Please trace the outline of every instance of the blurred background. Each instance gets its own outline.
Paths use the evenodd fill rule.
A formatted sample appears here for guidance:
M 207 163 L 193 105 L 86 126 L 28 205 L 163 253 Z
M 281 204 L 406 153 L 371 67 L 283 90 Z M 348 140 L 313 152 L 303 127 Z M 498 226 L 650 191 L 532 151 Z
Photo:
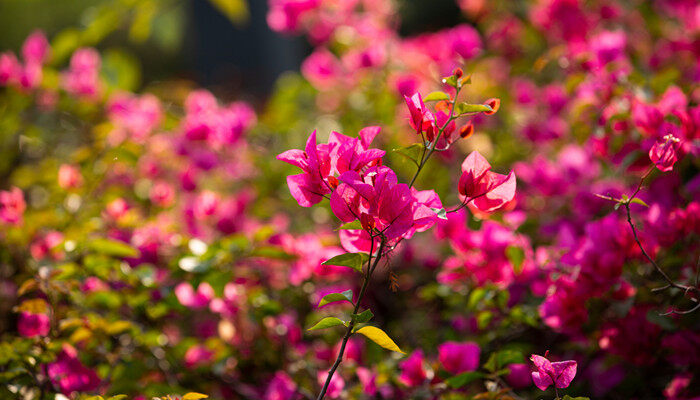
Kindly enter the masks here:
M 63 1 L 43 0 L 0 0 L 0 48 L 17 51 L 26 37 L 36 29 L 41 29 L 62 46 L 66 58 L 79 42 L 83 45 L 91 45 L 102 51 L 108 50 L 106 63 L 119 64 L 119 68 L 128 68 L 134 71 L 133 90 L 139 90 L 142 85 L 164 79 L 180 78 L 211 89 L 219 96 L 225 99 L 254 96 L 258 102 L 271 93 L 275 81 L 284 71 L 298 71 L 302 61 L 313 49 L 303 37 L 281 35 L 271 30 L 266 21 L 268 2 L 263 0 L 86 0 Z M 462 17 L 456 3 L 451 0 L 404 0 L 398 2 L 401 22 L 400 33 L 406 35 L 436 30 L 457 24 Z

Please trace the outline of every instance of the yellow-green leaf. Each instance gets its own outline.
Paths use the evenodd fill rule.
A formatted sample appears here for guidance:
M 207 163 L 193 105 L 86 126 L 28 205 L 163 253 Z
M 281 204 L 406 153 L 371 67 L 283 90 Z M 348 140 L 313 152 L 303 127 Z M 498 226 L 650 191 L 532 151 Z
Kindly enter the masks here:
M 357 331 L 357 333 L 360 333 L 380 346 L 386 349 L 404 354 L 405 354 L 385 332 L 380 329 L 373 326 L 365 326 Z
M 123 242 L 114 240 L 100 238 L 94 240 L 89 243 L 89 247 L 95 252 L 116 257 L 138 257 L 140 252 L 136 249 Z
M 345 323 L 341 320 L 339 318 L 333 317 L 326 317 L 321 320 L 316 324 L 307 330 L 314 330 L 323 329 L 340 325 L 344 325 Z
M 182 398 L 182 400 L 196 400 L 208 398 L 208 395 L 206 395 L 199 393 L 193 392 L 192 392 L 185 394 Z

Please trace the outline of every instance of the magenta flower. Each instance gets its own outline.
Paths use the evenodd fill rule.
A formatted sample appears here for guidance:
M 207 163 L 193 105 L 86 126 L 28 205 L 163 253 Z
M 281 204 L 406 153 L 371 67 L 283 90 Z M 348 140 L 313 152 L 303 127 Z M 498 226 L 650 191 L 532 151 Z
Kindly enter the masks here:
M 552 384 L 557 388 L 565 388 L 569 386 L 576 374 L 577 368 L 577 361 L 571 360 L 551 363 L 546 357 L 548 353 L 543 357 L 535 354 L 531 355 L 531 359 L 538 371 L 531 373 L 534 384 L 540 389 L 544 391 Z
M 9 191 L 0 191 L 0 223 L 5 223 L 11 225 L 21 225 L 23 221 L 23 215 L 26 208 L 26 205 L 22 191 L 18 187 L 14 187 Z
M 292 400 L 296 392 L 296 385 L 285 371 L 277 371 L 274 376 L 267 386 L 264 397 L 264 400 Z
M 50 319 L 46 314 L 40 313 L 36 314 L 30 312 L 24 311 L 19 315 L 18 326 L 18 331 L 21 336 L 29 338 L 39 336 L 45 336 L 49 333 L 50 327 Z
M 89 48 L 83 48 L 77 50 L 71 57 L 69 69 L 63 76 L 63 85 L 67 92 L 80 97 L 89 98 L 95 98 L 101 90 L 100 85 L 99 74 L 101 63 L 100 55 L 95 49 Z
M 203 345 L 194 345 L 187 350 L 184 356 L 185 365 L 189 368 L 205 365 L 211 362 L 215 354 Z
M 370 143 L 379 132 L 379 127 L 368 127 L 361 130 L 358 138 L 349 137 L 332 131 L 327 144 L 316 144 L 316 130 L 312 133 L 307 141 L 305 151 L 295 149 L 289 150 L 278 155 L 277 159 L 296 166 L 302 169 L 304 173 L 287 177 L 287 181 L 291 194 L 302 207 L 309 207 L 319 202 L 339 184 L 336 176 L 350 171 L 355 172 L 363 170 L 367 166 L 378 163 L 384 155 L 385 151 L 369 148 Z
M 17 58 L 13 53 L 10 52 L 0 53 L 0 85 L 5 85 L 9 84 L 16 83 L 20 73 L 21 66 Z
M 467 156 L 462 165 L 462 173 L 459 183 L 459 189 L 460 197 L 463 201 L 467 202 L 471 201 L 473 205 L 479 210 L 485 212 L 490 212 L 496 210 L 512 200 L 515 196 L 516 182 L 516 178 L 512 170 L 508 175 L 499 174 L 490 171 L 491 167 L 487 160 L 475 150 Z
M 48 375 L 52 382 L 64 395 L 69 396 L 74 392 L 91 391 L 99 387 L 100 379 L 94 371 L 84 366 L 78 358 L 77 350 L 69 344 L 64 344 L 62 350 L 58 355 L 56 361 L 48 364 L 46 368 Z
M 328 387 L 326 395 L 332 399 L 340 397 L 345 386 L 345 382 L 343 378 L 338 374 L 334 374 L 332 378 Z M 328 372 L 318 372 L 317 379 L 320 386 L 323 386 L 328 376 Z
M 436 124 L 436 118 L 424 103 L 420 94 L 421 93 L 415 93 L 409 99 L 408 95 L 403 97 L 407 105 L 410 114 L 409 123 L 412 128 L 415 129 L 417 134 L 425 132 L 429 140 L 433 139 L 437 129 Z
M 417 386 L 421 384 L 426 380 L 427 376 L 423 366 L 423 354 L 421 350 L 417 350 L 410 356 L 399 364 L 401 371 L 399 378 L 399 381 L 409 387 Z
M 348 171 L 342 174 L 339 178 L 340 183 L 331 196 L 330 203 L 332 212 L 343 222 L 350 222 L 360 218 L 365 230 L 373 228 L 383 231 L 388 240 L 396 239 L 405 234 L 412 234 L 411 230 L 429 224 L 437 218 L 434 211 L 414 197 L 414 192 L 405 184 L 399 184 L 395 173 L 389 167 L 382 166 L 369 168 L 363 176 L 354 171 Z
M 174 292 L 180 303 L 185 306 L 194 309 L 199 309 L 207 307 L 209 303 L 215 296 L 213 288 L 206 282 L 201 283 L 195 292 L 191 284 L 183 282 L 176 286 Z
M 22 48 L 22 54 L 23 60 L 27 63 L 43 64 L 48 57 L 49 49 L 49 44 L 43 32 L 38 29 L 25 39 Z
M 469 371 L 475 371 L 479 365 L 480 347 L 475 343 L 471 342 L 460 343 L 456 342 L 445 342 L 438 347 L 439 355 L 439 359 L 445 370 L 453 374 L 458 374 Z
M 677 159 L 677 155 L 676 153 L 678 144 L 680 140 L 672 135 L 669 134 L 663 137 L 663 139 L 656 142 L 649 151 L 649 156 L 652 161 L 660 171 L 665 172 L 671 171 Z

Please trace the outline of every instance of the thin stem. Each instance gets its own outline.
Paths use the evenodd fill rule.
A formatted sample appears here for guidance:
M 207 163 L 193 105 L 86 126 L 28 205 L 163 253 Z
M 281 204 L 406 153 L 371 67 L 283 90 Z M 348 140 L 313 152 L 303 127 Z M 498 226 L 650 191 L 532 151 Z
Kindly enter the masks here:
M 637 231 L 631 217 L 631 213 L 629 203 L 624 203 L 625 207 L 627 216 L 627 221 L 631 229 L 636 243 L 644 256 L 653 266 L 656 270 L 664 279 L 667 283 L 668 287 L 672 287 L 680 289 L 685 291 L 694 290 L 698 289 L 689 286 L 678 284 L 671 279 L 663 270 L 649 255 L 645 250 L 640 241 L 638 237 Z
M 555 385 L 554 387 L 556 398 L 556 400 L 560 400 L 560 399 L 557 388 L 556 387 Z
M 425 156 L 425 148 L 421 157 L 421 161 L 416 172 L 411 180 L 409 184 L 409 188 L 412 187 L 421 171 L 431 156 L 435 151 L 438 142 L 442 134 L 447 127 L 452 121 L 454 116 L 454 109 L 460 90 L 459 86 L 456 89 L 455 95 L 451 102 L 450 112 L 448 118 L 443 126 L 439 128 L 438 133 L 434 141 L 430 143 L 430 149 Z
M 370 257 L 368 260 L 367 269 L 357 301 L 354 308 L 353 315 L 358 313 L 361 302 L 369 283 L 372 274 L 381 258 L 385 243 L 385 239 L 381 238 L 379 249 L 376 258 L 374 258 L 374 263 L 372 263 L 372 255 L 374 247 L 374 241 L 375 237 L 371 237 L 371 242 Z M 352 331 L 355 325 L 355 320 L 351 320 L 345 334 L 342 340 L 340 349 L 337 357 L 329 372 L 325 382 L 316 400 L 322 400 L 324 397 L 333 376 L 342 361 L 342 359 L 348 341 L 353 332 Z

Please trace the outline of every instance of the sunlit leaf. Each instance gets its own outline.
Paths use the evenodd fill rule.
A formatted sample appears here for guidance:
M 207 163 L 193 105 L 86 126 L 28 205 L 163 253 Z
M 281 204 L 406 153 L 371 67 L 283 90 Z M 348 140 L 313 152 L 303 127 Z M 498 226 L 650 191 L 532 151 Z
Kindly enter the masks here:
M 450 96 L 448 94 L 441 91 L 436 91 L 429 94 L 423 98 L 424 102 L 450 100 Z
M 208 398 L 209 396 L 204 394 L 193 392 L 191 392 L 184 395 L 183 394 L 182 400 L 196 400 Z
M 245 0 L 211 0 L 209 1 L 233 23 L 237 25 L 240 25 L 248 21 L 249 16 L 249 12 L 247 4 Z
M 346 324 L 343 321 L 338 318 L 334 317 L 325 317 L 316 324 L 307 330 L 317 330 L 337 326 Z
M 360 333 L 380 346 L 386 349 L 404 354 L 405 354 L 385 332 L 380 329 L 373 326 L 365 326 L 358 330 L 357 329 L 357 333 Z
M 109 239 L 99 238 L 93 240 L 88 243 L 88 247 L 97 253 L 117 257 L 138 257 L 140 253 L 138 250 L 123 242 Z

